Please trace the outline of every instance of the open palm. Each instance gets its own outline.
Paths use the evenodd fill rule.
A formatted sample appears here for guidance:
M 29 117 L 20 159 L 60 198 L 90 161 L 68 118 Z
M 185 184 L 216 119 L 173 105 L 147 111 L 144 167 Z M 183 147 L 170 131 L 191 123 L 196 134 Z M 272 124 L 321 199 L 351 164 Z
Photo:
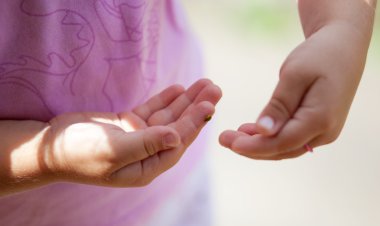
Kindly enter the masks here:
M 141 186 L 150 182 L 159 175 L 177 163 L 188 146 L 192 143 L 206 123 L 206 119 L 214 113 L 215 106 L 221 97 L 221 90 L 209 80 L 204 79 L 198 81 L 186 90 L 178 85 L 171 86 L 141 105 L 131 111 L 117 114 L 96 112 L 64 114 L 53 119 L 50 123 L 48 148 L 44 149 L 44 158 L 47 166 L 59 180 L 110 186 Z

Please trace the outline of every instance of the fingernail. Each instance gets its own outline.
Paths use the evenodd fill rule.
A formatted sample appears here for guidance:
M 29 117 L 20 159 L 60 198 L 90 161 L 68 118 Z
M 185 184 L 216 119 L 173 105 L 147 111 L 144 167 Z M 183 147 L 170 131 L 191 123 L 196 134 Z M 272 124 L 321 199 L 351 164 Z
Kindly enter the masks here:
M 174 147 L 178 146 L 179 142 L 179 139 L 174 134 L 170 133 L 166 135 L 163 138 L 163 145 L 166 147 Z
M 266 117 L 262 117 L 258 122 L 258 126 L 259 125 L 269 131 L 273 129 L 274 125 L 274 121 L 271 117 L 267 116 L 264 116 Z

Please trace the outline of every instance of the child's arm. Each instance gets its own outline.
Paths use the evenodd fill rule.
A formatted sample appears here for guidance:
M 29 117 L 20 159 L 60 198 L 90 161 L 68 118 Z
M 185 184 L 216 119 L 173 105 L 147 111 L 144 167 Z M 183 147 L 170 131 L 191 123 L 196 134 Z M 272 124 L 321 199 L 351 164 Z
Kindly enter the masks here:
M 338 136 L 345 122 L 351 104 L 363 72 L 367 53 L 372 33 L 375 12 L 376 0 L 298 0 L 300 16 L 306 40 L 293 51 L 288 57 L 281 68 L 279 81 L 271 99 L 260 115 L 257 123 L 243 124 L 238 131 L 226 131 L 220 137 L 221 144 L 243 155 L 257 159 L 282 159 L 300 156 L 307 151 L 306 144 L 316 147 L 333 142 Z
M 106 113 L 79 113 L 65 114 L 55 118 L 48 123 L 33 121 L 0 121 L 0 197 L 9 194 L 60 181 L 108 186 L 128 187 L 143 186 L 174 165 L 180 158 L 186 149 L 193 141 L 206 123 L 206 118 L 213 114 L 215 106 L 221 96 L 220 89 L 208 80 L 200 80 L 185 91 L 181 86 L 172 86 L 165 90 L 131 112 L 118 114 Z

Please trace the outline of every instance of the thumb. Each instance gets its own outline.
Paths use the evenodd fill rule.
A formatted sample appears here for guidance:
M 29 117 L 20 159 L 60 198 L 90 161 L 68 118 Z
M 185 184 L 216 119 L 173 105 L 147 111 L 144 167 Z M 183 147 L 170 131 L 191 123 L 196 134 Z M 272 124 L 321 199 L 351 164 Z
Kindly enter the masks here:
M 313 79 L 305 74 L 300 73 L 293 67 L 295 69 L 289 69 L 289 66 L 284 65 L 280 73 L 280 79 L 271 98 L 269 102 L 265 107 L 258 118 L 256 128 L 258 133 L 264 135 L 268 136 L 272 136 L 278 133 L 285 124 L 294 114 L 297 110 L 300 105 L 305 94 L 313 82 Z
M 124 160 L 122 165 L 128 164 L 142 160 L 154 155 L 161 151 L 170 149 L 179 146 L 181 142 L 181 139 L 179 135 L 173 128 L 166 126 L 152 126 L 154 127 L 149 127 L 143 130 L 140 130 L 128 133 L 122 139 L 118 139 L 120 150 L 119 148 L 117 156 Z
M 178 133 L 172 128 L 165 126 L 156 126 L 145 129 L 144 132 L 141 142 L 138 142 L 144 146 L 140 147 L 149 155 L 147 157 L 151 156 L 155 154 L 160 151 L 169 149 L 177 147 L 180 143 L 181 139 Z

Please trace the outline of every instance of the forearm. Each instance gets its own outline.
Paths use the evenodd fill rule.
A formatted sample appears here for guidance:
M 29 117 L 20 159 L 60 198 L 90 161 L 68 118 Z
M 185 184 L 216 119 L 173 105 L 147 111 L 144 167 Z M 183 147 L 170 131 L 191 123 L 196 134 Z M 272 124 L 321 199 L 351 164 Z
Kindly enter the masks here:
M 44 140 L 47 139 L 46 134 L 48 126 L 46 123 L 35 121 L 0 121 L 0 196 L 2 196 L 13 193 L 40 186 L 45 184 L 49 181 L 48 172 L 44 159 L 46 157 L 44 151 Z
M 349 26 L 352 26 L 353 31 L 358 33 L 363 36 L 363 41 L 369 44 L 372 34 L 375 11 L 377 0 L 317 0 L 319 1 L 311 0 L 299 0 L 298 3 L 300 16 L 305 35 L 307 37 L 308 37 L 323 27 L 332 23 L 345 23 Z
M 315 39 L 324 40 L 325 45 L 329 47 L 329 52 L 335 56 L 336 61 L 334 65 L 339 68 L 343 67 L 350 71 L 356 78 L 360 78 L 364 69 L 367 53 L 371 41 L 375 12 L 376 0 L 313 0 L 299 0 L 298 3 L 300 17 L 306 39 Z M 325 49 L 317 51 L 328 51 Z

